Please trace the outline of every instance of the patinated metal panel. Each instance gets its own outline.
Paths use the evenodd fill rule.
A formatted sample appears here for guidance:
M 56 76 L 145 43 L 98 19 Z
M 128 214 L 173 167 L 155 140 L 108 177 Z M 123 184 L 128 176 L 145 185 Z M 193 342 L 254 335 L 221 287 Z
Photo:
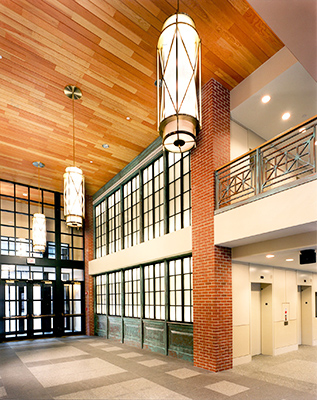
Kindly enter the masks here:
M 174 356 L 178 358 L 185 359 L 189 361 L 193 361 L 193 325 L 175 324 L 168 324 L 168 355 Z
M 143 347 L 152 351 L 161 353 L 162 354 L 166 354 L 166 325 L 164 321 L 156 321 L 144 320 L 143 323 Z
M 141 347 L 141 320 L 139 319 L 129 318 L 125 318 L 123 319 L 124 327 L 124 343 L 138 347 Z
M 108 323 L 107 316 L 105 315 L 99 315 L 95 314 L 95 331 L 96 335 L 100 336 L 107 337 L 107 331 Z
M 121 341 L 122 341 L 122 332 L 121 317 L 108 317 L 108 332 L 109 338 L 113 339 L 117 339 Z

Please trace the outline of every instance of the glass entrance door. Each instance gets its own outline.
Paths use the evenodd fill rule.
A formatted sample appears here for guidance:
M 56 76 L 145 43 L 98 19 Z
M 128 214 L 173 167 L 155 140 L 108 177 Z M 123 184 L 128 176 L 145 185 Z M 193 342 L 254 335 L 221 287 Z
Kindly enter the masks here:
M 9 338 L 18 337 L 22 337 L 27 336 L 28 328 L 28 296 L 27 283 L 23 283 L 12 281 L 7 281 L 5 284 L 5 294 L 4 321 L 5 337 Z
M 17 338 L 52 335 L 53 334 L 54 320 L 53 308 L 54 292 L 53 282 L 31 282 L 11 281 L 7 280 L 5 283 L 4 294 L 4 338 Z
M 53 287 L 53 283 L 49 281 L 45 282 L 33 283 L 32 294 L 32 301 L 33 311 L 32 315 L 33 329 L 33 335 L 37 336 L 40 335 L 48 335 L 53 334 L 54 315 L 53 312 L 53 300 L 54 294 Z
M 77 333 L 82 331 L 82 287 L 81 282 L 76 282 L 74 283 L 64 283 L 64 315 L 63 313 L 64 321 L 64 333 Z

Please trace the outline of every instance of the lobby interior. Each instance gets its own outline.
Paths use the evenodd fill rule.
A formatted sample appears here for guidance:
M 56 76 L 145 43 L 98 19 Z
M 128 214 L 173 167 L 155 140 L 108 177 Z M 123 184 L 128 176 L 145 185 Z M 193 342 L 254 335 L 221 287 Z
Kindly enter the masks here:
M 316 163 L 317 47 L 316 42 L 317 12 L 315 1 L 253 0 L 174 1 L 170 0 L 74 0 L 22 1 L 0 2 L 1 27 L 0 176 L 0 398 L 23 399 L 109 399 L 113 398 L 206 399 L 317 399 L 317 278 L 316 261 L 317 239 L 317 184 Z M 157 44 L 164 21 L 178 9 L 192 17 L 201 40 L 202 124 L 194 150 L 175 156 L 163 149 L 158 130 Z M 83 229 L 69 228 L 64 217 L 63 172 L 70 164 L 81 168 L 85 177 L 85 219 Z M 32 215 L 39 209 L 46 215 L 46 250 L 40 254 L 32 250 Z M 83 96 L 72 103 L 63 91 L 68 84 L 79 87 Z M 150 197 L 149 186 L 153 182 L 154 197 Z M 177 189 L 181 206 L 177 212 Z M 133 204 L 133 190 L 139 200 Z

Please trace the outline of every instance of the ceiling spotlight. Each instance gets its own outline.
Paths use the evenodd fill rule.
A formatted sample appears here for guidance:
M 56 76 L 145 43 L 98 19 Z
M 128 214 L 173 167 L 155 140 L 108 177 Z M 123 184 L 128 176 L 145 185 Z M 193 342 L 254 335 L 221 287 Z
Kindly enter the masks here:
M 272 98 L 268 95 L 266 95 L 262 97 L 261 101 L 264 103 L 268 103 L 271 99 Z
M 132 120 L 131 119 L 131 117 L 127 116 L 126 119 L 128 121 Z
M 290 114 L 291 113 L 287 112 L 283 114 L 282 117 L 283 120 L 288 120 L 290 118 Z
M 26 197 L 28 194 L 26 193 L 21 194 Z
M 102 144 L 102 147 L 106 149 L 109 148 L 109 145 L 105 143 L 106 144 Z
M 266 258 L 270 259 L 268 258 L 272 258 L 276 257 L 272 254 L 267 254 L 269 255 L 266 255 Z
M 93 163 L 92 159 L 90 162 L 91 163 Z
M 288 262 L 291 262 L 295 260 L 293 258 L 289 258 L 285 260 Z

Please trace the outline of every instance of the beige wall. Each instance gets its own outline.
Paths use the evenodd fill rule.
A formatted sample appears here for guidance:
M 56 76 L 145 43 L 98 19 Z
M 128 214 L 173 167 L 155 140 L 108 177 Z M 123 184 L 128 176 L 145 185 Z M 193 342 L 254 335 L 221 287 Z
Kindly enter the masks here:
M 230 123 L 230 160 L 233 160 L 238 157 L 259 146 L 265 142 L 266 140 L 259 136 L 255 133 L 248 129 L 231 120 Z
M 188 227 L 166 235 L 124 250 L 93 260 L 89 262 L 89 274 L 92 275 L 100 274 L 105 272 L 156 261 L 172 257 L 180 256 L 192 252 L 192 227 Z
M 304 226 L 317 223 L 317 207 L 311 207 L 316 203 L 317 193 L 317 179 L 252 202 L 215 215 L 215 245 L 234 247 L 244 244 L 251 243 L 255 241 L 260 242 L 274 237 L 285 236 L 296 233 L 296 230 L 305 231 Z
M 307 281 L 307 285 L 311 285 L 310 298 L 305 300 L 311 303 L 309 328 L 312 333 L 312 344 L 317 345 L 317 319 L 315 315 L 315 292 L 317 292 L 317 273 L 307 273 L 286 269 L 252 265 L 233 262 L 233 329 L 234 339 L 233 343 L 234 365 L 251 360 L 252 336 L 251 305 L 251 282 L 261 282 L 261 313 L 262 325 L 261 329 L 262 347 L 262 354 L 269 354 L 276 355 L 297 349 L 299 340 L 298 333 L 301 328 L 301 316 L 298 292 L 298 288 L 302 283 L 303 275 Z M 284 325 L 285 307 L 288 312 L 288 324 Z M 258 278 L 263 275 L 263 279 Z

